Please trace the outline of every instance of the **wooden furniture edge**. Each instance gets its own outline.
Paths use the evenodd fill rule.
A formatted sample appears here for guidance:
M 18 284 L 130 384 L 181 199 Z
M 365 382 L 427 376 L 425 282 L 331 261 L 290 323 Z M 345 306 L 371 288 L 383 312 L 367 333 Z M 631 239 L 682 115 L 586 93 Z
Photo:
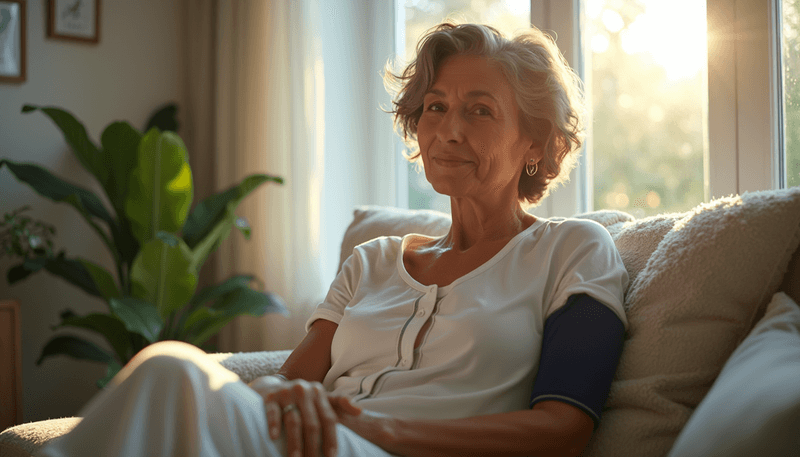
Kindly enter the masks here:
M 15 385 L 13 387 L 14 391 L 14 395 L 12 399 L 13 407 L 12 418 L 16 422 L 7 426 L 19 425 L 23 422 L 22 397 L 22 373 L 21 340 L 20 306 L 18 301 L 13 299 L 2 299 L 0 302 L 0 313 L 8 312 L 10 315 L 13 335 L 11 337 L 11 341 L 14 347 L 12 356 L 14 360 L 13 365 Z M 4 430 L 6 424 L 0 428 Z

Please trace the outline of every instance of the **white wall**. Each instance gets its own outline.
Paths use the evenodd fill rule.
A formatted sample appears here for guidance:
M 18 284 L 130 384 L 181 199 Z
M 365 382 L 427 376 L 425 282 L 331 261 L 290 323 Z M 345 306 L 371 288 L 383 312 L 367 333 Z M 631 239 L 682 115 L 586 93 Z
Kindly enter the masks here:
M 178 102 L 179 112 L 184 105 L 180 100 L 178 2 L 171 0 L 102 0 L 100 44 L 92 45 L 46 38 L 47 4 L 46 0 L 28 0 L 26 17 L 27 81 L 20 84 L 0 84 L 0 157 L 39 164 L 62 178 L 102 195 L 101 187 L 82 167 L 66 144 L 58 128 L 41 112 L 21 114 L 23 104 L 55 106 L 71 111 L 86 127 L 90 138 L 98 144 L 103 129 L 114 120 L 126 120 L 141 131 L 154 110 L 170 101 Z M 105 374 L 101 365 L 60 356 L 45 360 L 41 366 L 34 365 L 44 345 L 55 333 L 49 327 L 58 323 L 60 311 L 69 307 L 79 314 L 105 311 L 106 304 L 47 272 L 40 272 L 13 286 L 6 282 L 6 272 L 19 261 L 5 256 L 0 259 L 0 299 L 13 298 L 21 302 L 24 422 L 75 415 L 97 390 L 94 382 Z M 0 172 L 0 216 L 26 204 L 33 208 L 27 214 L 57 227 L 55 249 L 67 249 L 67 255 L 83 257 L 103 266 L 116 275 L 112 258 L 98 237 L 70 205 L 52 203 L 21 183 L 4 167 Z M 107 347 L 102 338 L 93 333 L 69 330 Z

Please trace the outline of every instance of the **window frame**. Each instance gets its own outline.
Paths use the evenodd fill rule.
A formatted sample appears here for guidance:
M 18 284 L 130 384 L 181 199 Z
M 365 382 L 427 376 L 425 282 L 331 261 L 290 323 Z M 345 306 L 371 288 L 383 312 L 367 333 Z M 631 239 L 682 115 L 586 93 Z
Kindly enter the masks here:
M 750 191 L 784 188 L 786 184 L 782 131 L 782 73 L 780 33 L 780 0 L 707 0 L 708 34 L 708 66 L 707 121 L 704 127 L 708 143 L 704 160 L 705 175 L 704 200 Z M 582 55 L 584 48 L 582 41 L 588 39 L 579 32 L 585 22 L 581 0 L 531 0 L 531 23 L 541 29 L 556 34 L 559 48 L 569 63 L 584 81 L 587 98 L 591 99 L 591 75 L 584 70 L 591 64 Z M 591 162 L 592 156 L 591 119 L 587 119 L 588 132 L 579 163 L 566 184 L 555 190 L 532 212 L 543 217 L 568 216 L 593 210 Z M 404 8 L 401 0 L 394 0 L 395 55 L 402 55 L 404 32 Z M 398 185 L 407 187 L 408 177 L 406 162 L 399 153 L 403 143 L 395 137 L 396 163 L 394 177 Z M 398 188 L 395 197 L 397 206 L 408 208 L 408 190 Z

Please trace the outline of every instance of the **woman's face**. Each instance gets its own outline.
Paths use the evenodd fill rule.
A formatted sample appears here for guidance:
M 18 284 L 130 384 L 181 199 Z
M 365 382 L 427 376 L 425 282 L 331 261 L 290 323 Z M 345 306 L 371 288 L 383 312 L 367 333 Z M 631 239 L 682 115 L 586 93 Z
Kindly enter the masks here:
M 427 179 L 437 192 L 454 197 L 470 197 L 493 202 L 505 199 L 517 199 L 518 180 L 526 161 L 532 158 L 538 162 L 541 157 L 541 149 L 533 146 L 532 140 L 520 132 L 519 113 L 511 87 L 497 64 L 481 56 L 457 55 L 445 60 L 439 70 L 436 80 L 424 97 L 423 111 L 417 126 L 417 136 Z

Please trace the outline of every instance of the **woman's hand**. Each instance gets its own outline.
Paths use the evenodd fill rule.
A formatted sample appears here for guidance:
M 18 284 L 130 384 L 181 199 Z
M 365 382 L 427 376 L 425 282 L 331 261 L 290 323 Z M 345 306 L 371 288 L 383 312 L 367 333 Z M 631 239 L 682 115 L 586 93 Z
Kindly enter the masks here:
M 338 397 L 330 401 L 332 407 L 338 418 L 339 422 L 350 429 L 363 438 L 373 443 L 391 453 L 399 453 L 394 448 L 397 440 L 398 422 L 394 417 L 366 410 L 361 411 L 355 415 L 352 408 L 358 408 L 351 404 L 347 397 Z
M 289 457 L 303 456 L 308 457 L 319 457 L 321 448 L 325 457 L 335 456 L 338 445 L 336 438 L 337 417 L 330 403 L 334 402 L 350 414 L 358 415 L 362 410 L 349 404 L 345 397 L 330 397 L 319 382 L 310 382 L 300 379 L 289 381 L 283 381 L 278 377 L 266 376 L 253 381 L 248 385 L 264 398 L 265 407 L 270 436 L 274 440 L 281 435 L 281 424 L 285 425 L 287 452 Z M 284 408 L 294 405 L 284 415 Z

